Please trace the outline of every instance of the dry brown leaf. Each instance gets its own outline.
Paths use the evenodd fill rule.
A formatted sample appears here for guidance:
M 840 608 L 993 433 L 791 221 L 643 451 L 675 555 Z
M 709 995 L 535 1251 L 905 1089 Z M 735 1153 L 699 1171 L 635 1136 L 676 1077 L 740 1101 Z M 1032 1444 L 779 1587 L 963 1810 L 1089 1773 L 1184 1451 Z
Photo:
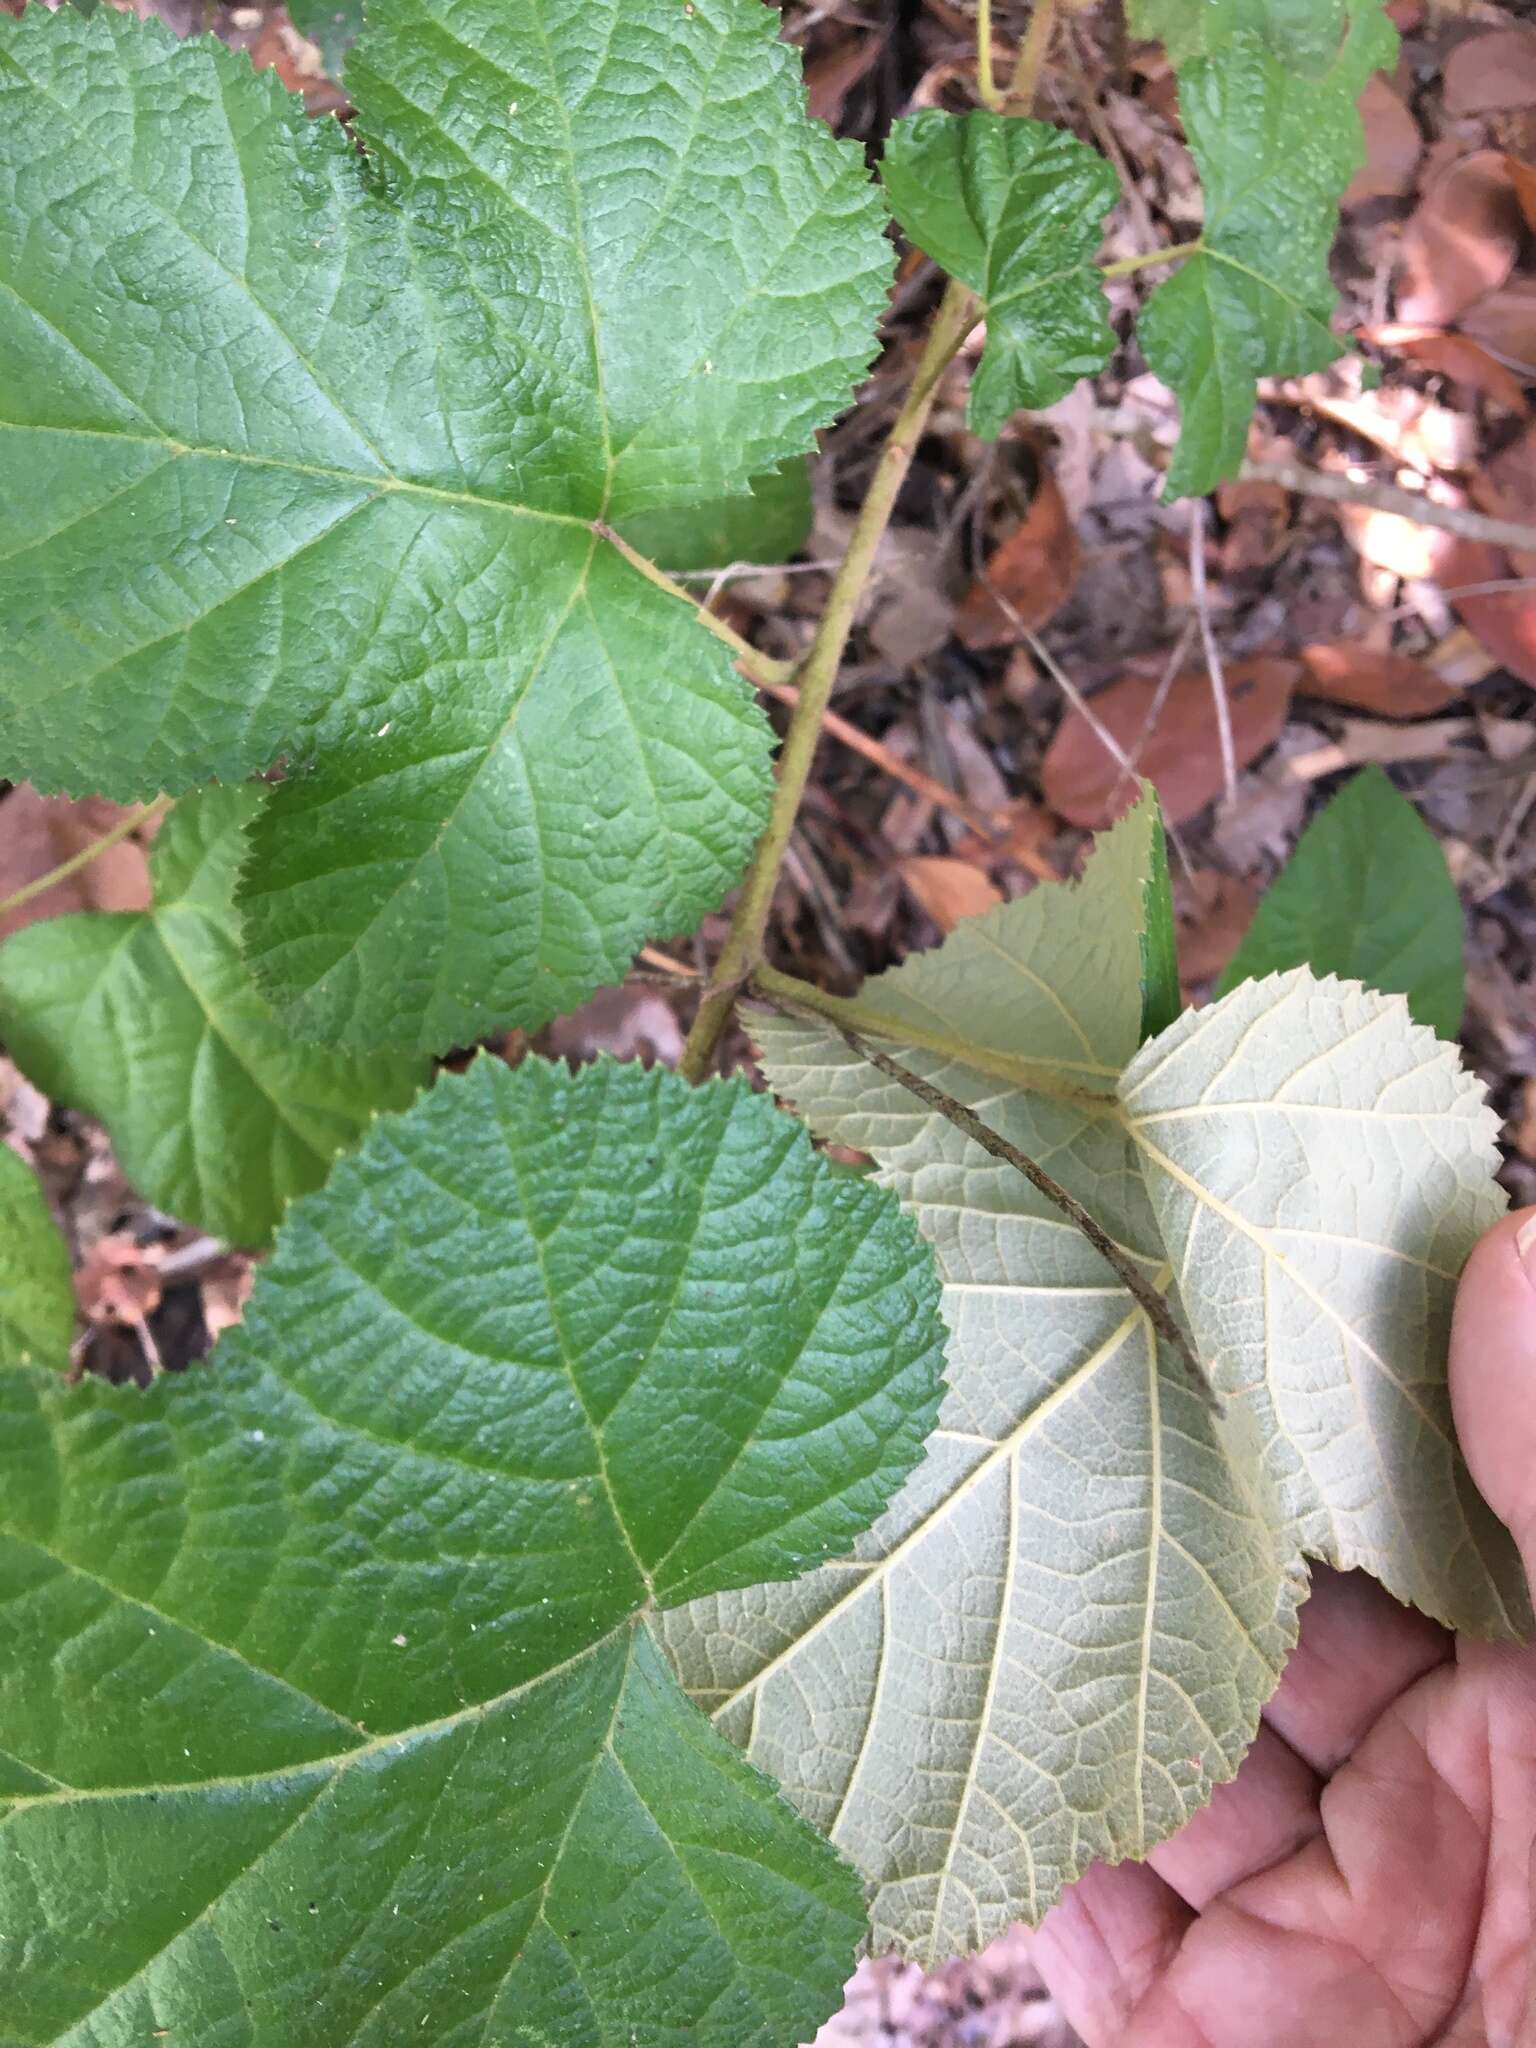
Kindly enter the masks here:
M 1424 662 L 1406 655 L 1349 642 L 1308 645 L 1300 655 L 1307 674 L 1301 685 L 1304 694 L 1355 709 L 1397 719 L 1417 718 L 1440 711 L 1459 699 L 1460 692 Z
M 1510 1122 L 1514 1146 L 1526 1160 L 1536 1164 L 1536 1076 L 1525 1080 L 1522 1085 L 1515 1116 Z
M 1188 992 L 1212 981 L 1224 968 L 1247 931 L 1257 909 L 1260 892 L 1250 883 L 1211 869 L 1197 869 L 1186 878 L 1181 875 L 1176 886 L 1178 917 L 1178 956 L 1182 983 Z
M 1481 150 L 1448 165 L 1431 181 L 1405 231 L 1403 243 L 1404 273 L 1398 299 L 1399 318 L 1410 323 L 1449 326 L 1479 298 L 1505 284 L 1514 265 L 1523 223 L 1505 156 L 1497 150 Z
M 110 832 L 127 814 L 124 808 L 97 797 L 78 799 L 41 795 L 28 784 L 19 784 L 0 801 L 0 900 L 31 883 Z M 145 851 L 130 838 L 117 844 L 61 882 L 0 917 L 0 938 L 40 919 L 86 909 L 118 911 L 145 909 L 151 900 Z
M 158 1268 L 158 1246 L 140 1246 L 129 1234 L 117 1233 L 104 1236 L 91 1246 L 74 1276 L 75 1297 L 82 1316 L 93 1325 L 142 1326 L 161 1302 L 162 1284 Z
M 1463 333 L 1405 329 L 1385 329 L 1379 339 L 1416 366 L 1432 374 L 1443 376 L 1513 412 L 1527 411 L 1526 393 L 1519 377 L 1478 342 Z
M 1444 103 L 1447 113 L 1455 117 L 1519 110 L 1536 106 L 1536 30 L 1513 26 L 1470 37 L 1453 46 L 1443 66 Z
M 1184 672 L 1173 683 L 1157 723 L 1143 745 L 1142 733 L 1158 689 L 1154 678 L 1128 675 L 1091 698 L 1092 714 L 1158 790 L 1166 817 L 1176 826 L 1191 817 L 1222 792 L 1223 776 L 1215 709 L 1209 677 L 1202 668 Z M 1041 782 L 1046 801 L 1070 823 L 1095 830 L 1105 828 L 1129 806 L 1135 786 L 1082 715 L 1073 709 L 1064 717 L 1042 763 Z M 1298 662 L 1256 656 L 1230 665 L 1225 677 L 1237 766 L 1244 768 L 1274 743 L 1283 729 L 1292 693 L 1301 672 Z
M 1492 591 L 1481 588 L 1485 584 L 1517 580 L 1509 556 L 1502 550 L 1481 541 L 1456 538 L 1441 559 L 1437 580 L 1465 625 L 1498 663 L 1532 688 L 1536 688 L 1536 582 L 1527 579 L 1525 588 Z
M 885 45 L 886 34 L 877 30 L 872 32 L 851 32 L 826 51 L 810 59 L 805 68 L 808 108 L 811 115 L 835 127 L 843 115 L 849 95 L 875 65 Z
M 1536 382 L 1536 280 L 1525 278 L 1508 283 L 1482 296 L 1461 316 L 1462 329 L 1526 382 Z
M 1531 229 L 1536 230 L 1536 165 L 1512 156 L 1506 158 L 1506 166 L 1513 182 L 1516 196 L 1527 224 Z
M 204 1321 L 209 1337 L 215 1340 L 226 1330 L 239 1324 L 254 1284 L 256 1264 L 248 1254 L 229 1253 L 211 1264 L 199 1278 L 200 1299 Z
M 1416 120 L 1391 82 L 1379 73 L 1369 81 L 1358 105 L 1365 131 L 1366 160 L 1343 197 L 1346 209 L 1378 197 L 1404 197 L 1412 191 L 1425 146 Z
M 965 596 L 955 614 L 954 629 L 961 642 L 972 651 L 1018 643 L 1026 631 L 1038 631 L 1068 599 L 1076 581 L 1081 561 L 1080 545 L 1058 485 L 1049 471 L 1042 470 L 1036 492 L 1026 515 L 993 553 L 983 574 Z
M 1221 543 L 1221 565 L 1225 575 L 1272 565 L 1283 553 L 1291 528 L 1291 494 L 1280 484 L 1256 480 L 1222 484 L 1217 493 L 1217 508 L 1227 528 Z
M 1476 504 L 1488 514 L 1536 529 L 1536 423 L 1484 464 L 1472 479 L 1471 490 Z M 1511 560 L 1519 576 L 1536 576 L 1536 548 L 1511 552 Z
M 1004 897 L 987 875 L 968 861 L 947 856 L 907 856 L 899 864 L 899 874 L 915 899 L 944 935 L 952 932 L 959 921 L 999 905 Z

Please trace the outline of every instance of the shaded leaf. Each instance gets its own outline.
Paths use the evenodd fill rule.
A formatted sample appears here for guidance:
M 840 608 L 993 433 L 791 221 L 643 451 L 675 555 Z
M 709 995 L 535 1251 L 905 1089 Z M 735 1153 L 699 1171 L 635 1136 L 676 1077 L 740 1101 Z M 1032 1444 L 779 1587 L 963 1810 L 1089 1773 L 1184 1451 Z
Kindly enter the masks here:
M 1264 896 L 1252 924 L 1217 985 L 1222 995 L 1244 981 L 1305 964 L 1318 974 L 1358 980 L 1375 990 L 1405 994 L 1416 1021 L 1450 1040 L 1459 1032 L 1465 999 L 1463 913 L 1441 849 L 1413 805 L 1400 795 L 1380 767 L 1364 769 L 1310 823 L 1286 866 Z
M 1174 65 L 1183 66 L 1190 58 L 1209 56 L 1227 49 L 1240 34 L 1256 35 L 1279 59 L 1306 72 L 1325 71 L 1340 49 L 1349 16 L 1348 0 L 1130 0 L 1129 19 L 1133 35 L 1162 40 Z
M 1052 125 L 978 110 L 961 117 L 927 109 L 894 124 L 882 163 L 882 176 L 894 215 L 913 243 L 984 300 L 988 341 L 971 387 L 968 418 L 974 432 L 993 439 L 1016 409 L 1043 409 L 1106 364 L 1114 345 L 1102 284 L 1092 262 L 1101 241 L 1103 221 L 1119 194 L 1114 172 L 1096 151 Z
M 1182 1000 L 1170 870 L 1161 805 L 1154 789 L 1146 799 L 1153 812 L 1152 840 L 1147 859 L 1147 871 L 1140 941 L 1142 1004 L 1140 1035 L 1144 1041 L 1157 1035 L 1177 1018 L 1182 1007 Z
M 1218 1422 L 1175 1362 L 1157 1357 L 1144 1311 L 1078 1231 L 1026 1182 L 827 1029 L 779 1016 L 756 1027 L 768 1075 L 826 1138 L 868 1151 L 936 1246 L 951 1330 L 950 1389 L 925 1462 L 852 1559 L 790 1586 L 712 1597 L 664 1619 L 664 1644 L 691 1691 L 873 1883 L 874 1942 L 930 1957 L 978 1945 L 1015 1917 L 1036 1917 L 1091 1858 L 1146 1854 L 1237 1767 L 1293 1638 L 1304 1551 L 1371 1568 L 1399 1593 L 1477 1629 L 1524 1625 L 1519 1560 L 1458 1465 L 1443 1373 L 1454 1273 L 1499 1209 L 1492 1122 L 1477 1083 L 1392 1000 L 1299 973 L 1244 988 L 1209 1011 L 1187 1013 L 1139 1052 L 1139 949 L 1153 817 L 1143 804 L 1098 847 L 1081 886 L 1035 893 L 963 926 L 941 947 L 871 981 L 853 1002 L 816 998 L 831 1017 L 872 1038 L 1056 1173 L 1149 1279 L 1178 1299 L 1227 1410 Z
M 415 2037 L 486 2043 L 776 2048 L 811 2035 L 837 1999 L 862 1924 L 857 1882 L 685 1703 L 632 1616 L 643 1603 L 796 1570 L 849 1543 L 916 1459 L 935 1405 L 941 1344 L 929 1262 L 888 1195 L 825 1164 L 797 1128 L 737 1083 L 699 1089 L 633 1068 L 506 1067 L 487 1057 L 372 1131 L 324 1190 L 291 1208 L 240 1329 L 221 1342 L 214 1365 L 131 1398 L 96 1385 L 66 1394 L 37 1372 L 8 1375 L 0 1443 L 0 1553 L 7 1582 L 47 1594 L 0 1605 L 0 1919 L 23 1958 L 7 1979 L 7 2020 L 37 2041 L 78 2034 L 122 2048 L 160 2027 L 199 2042 L 232 2032 L 255 2048 Z M 89 1630 L 88 1668 L 68 1651 Z
M 90 1112 L 107 1126 L 124 1173 L 155 1206 L 221 1237 L 250 1246 L 267 1244 L 289 1198 L 321 1184 L 336 1153 L 354 1144 L 376 1110 L 404 1106 L 425 1077 L 425 1063 L 409 1058 L 344 1054 L 295 1040 L 275 1018 L 242 959 L 233 896 L 249 823 L 262 802 L 259 789 L 210 790 L 181 800 L 158 834 L 150 859 L 155 901 L 146 913 L 66 915 L 29 928 L 0 946 L 0 1029 L 22 1068 L 50 1095 Z
M 1167 481 L 1169 496 L 1202 494 L 1241 466 L 1260 377 L 1321 370 L 1343 351 L 1329 328 L 1336 296 L 1327 268 L 1342 195 L 1364 157 L 1357 101 L 1371 73 L 1392 63 L 1397 36 L 1375 0 L 1348 0 L 1348 35 L 1322 76 L 1309 77 L 1278 56 L 1252 30 L 1236 29 L 1218 57 L 1193 60 L 1180 73 L 1180 106 L 1205 195 L 1202 249 L 1153 292 L 1140 321 L 1140 335 L 1150 365 L 1177 393 L 1182 411 L 1181 433 Z
M 61 1370 L 68 1363 L 74 1324 L 74 1306 L 69 1255 L 36 1176 L 13 1150 L 0 1142 L 0 1368 L 32 1365 Z
M 1129 674 L 1089 699 L 1094 719 L 1113 737 L 1141 775 L 1156 787 L 1166 819 L 1178 826 L 1220 795 L 1224 783 L 1210 676 L 1203 669 L 1184 672 L 1173 681 L 1155 723 L 1148 724 L 1159 693 L 1155 679 Z M 1137 784 L 1077 710 L 1068 709 L 1046 753 L 1041 770 L 1041 789 L 1052 808 L 1073 823 L 1095 829 L 1107 825 L 1132 802 Z M 1231 664 L 1224 676 L 1237 766 L 1247 766 L 1281 736 L 1299 669 L 1294 662 L 1262 656 Z
M 234 54 L 102 11 L 91 24 L 38 9 L 0 32 L 0 301 L 5 459 L 46 481 L 0 514 L 0 602 L 11 625 L 5 712 L 9 753 L 44 786 L 86 782 L 118 795 L 242 777 L 286 754 L 290 774 L 255 831 L 245 899 L 251 956 L 293 1028 L 336 1045 L 440 1049 L 509 1022 L 541 1022 L 615 975 L 650 931 L 689 929 L 735 880 L 767 812 L 771 734 L 725 650 L 593 532 L 593 522 L 715 501 L 809 444 L 868 361 L 891 259 L 859 152 L 804 117 L 797 62 L 756 0 L 549 0 L 510 11 L 493 0 L 377 0 L 346 68 L 368 161 L 335 122 L 315 122 Z
M 632 515 L 623 525 L 624 539 L 663 568 L 675 572 L 726 567 L 737 562 L 772 564 L 786 561 L 801 549 L 811 528 L 812 510 L 808 464 L 795 457 L 752 483 L 748 491 L 707 504 L 657 509 Z

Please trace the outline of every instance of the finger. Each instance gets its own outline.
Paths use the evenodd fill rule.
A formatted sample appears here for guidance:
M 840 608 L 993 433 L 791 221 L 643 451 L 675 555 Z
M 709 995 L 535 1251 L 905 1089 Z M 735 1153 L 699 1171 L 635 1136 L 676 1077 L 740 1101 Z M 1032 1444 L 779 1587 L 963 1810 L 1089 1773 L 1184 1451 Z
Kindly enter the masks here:
M 1235 1779 L 1217 1787 L 1211 1800 L 1173 1837 L 1153 1850 L 1147 1860 L 1162 1878 L 1197 1913 L 1217 1894 L 1293 1853 L 1320 1831 L 1320 1782 L 1308 1765 L 1271 1730 L 1262 1726 Z
M 1109 2048 L 1120 2040 L 1129 2015 L 1171 1961 L 1194 1917 L 1182 1900 L 1145 1864 L 1093 1865 L 1044 1918 L 1031 1944 L 1031 1958 L 1066 2018 L 1089 2048 Z
M 1412 1683 L 1451 1655 L 1451 1637 L 1430 1620 L 1398 1605 L 1376 1582 L 1360 1572 L 1340 1573 L 1320 1565 L 1313 1569 L 1312 1591 L 1302 1610 L 1299 1640 L 1263 1718 L 1315 1772 L 1327 1777 L 1348 1758 L 1376 1720 Z
M 1510 1530 L 1522 1552 L 1528 1577 L 1536 1581 L 1536 1209 L 1529 1209 L 1505 1219 L 1481 1240 L 1468 1262 L 1458 1292 L 1451 1346 L 1450 1384 L 1457 1429 L 1471 1474 L 1489 1505 Z

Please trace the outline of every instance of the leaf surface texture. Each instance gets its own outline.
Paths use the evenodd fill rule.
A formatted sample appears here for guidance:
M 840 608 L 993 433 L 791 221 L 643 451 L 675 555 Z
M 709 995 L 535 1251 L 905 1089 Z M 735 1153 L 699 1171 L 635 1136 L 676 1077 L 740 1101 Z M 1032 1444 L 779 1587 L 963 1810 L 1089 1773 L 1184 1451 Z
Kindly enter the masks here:
M 147 913 L 76 913 L 32 924 L 0 947 L 0 1026 L 19 1063 L 47 1093 L 97 1116 L 109 1129 L 120 1163 L 137 1188 L 162 1210 L 237 1244 L 266 1245 L 289 1198 L 319 1186 L 335 1154 L 355 1144 L 376 1110 L 404 1107 L 425 1077 L 424 1062 L 400 1056 L 349 1055 L 295 1039 L 276 1019 L 242 958 L 233 894 L 250 824 L 263 793 L 239 787 L 195 793 L 178 804 L 158 833 L 150 861 L 155 901 Z
M 810 2036 L 837 1999 L 863 1920 L 854 1876 L 682 1697 L 636 1615 L 642 1606 L 794 1572 L 848 1546 L 914 1465 L 935 1409 L 943 1346 L 930 1259 L 887 1193 L 830 1169 L 798 1128 L 735 1083 L 698 1090 L 634 1067 L 509 1069 L 488 1057 L 374 1129 L 323 1190 L 291 1208 L 240 1330 L 201 1368 L 137 1397 L 93 1384 L 69 1391 L 35 1370 L 6 1374 L 0 1450 L 0 1911 L 10 2025 L 68 2048 L 127 2048 L 162 2027 L 205 2041 L 234 2028 L 253 2048 L 392 2043 L 424 2031 L 440 2043 L 773 2047 Z
M 875 1944 L 934 1959 L 984 1942 L 1017 1916 L 1037 1917 L 1092 1858 L 1142 1855 L 1185 1820 L 1241 1761 L 1293 1637 L 1307 1554 L 1368 1567 L 1395 1592 L 1457 1625 L 1499 1633 L 1523 1623 L 1518 1564 L 1455 1454 L 1442 1363 L 1455 1274 L 1479 1232 L 1500 1212 L 1490 1120 L 1477 1082 L 1393 1000 L 1300 972 L 1244 987 L 1211 1010 L 1186 1015 L 1139 1051 L 1138 947 L 1156 816 L 1145 802 L 1102 843 L 1079 887 L 1042 891 L 961 925 L 949 940 L 827 1008 L 1046 1166 L 1177 1308 L 1226 1407 L 1219 1420 L 1174 1356 L 1159 1357 L 1147 1316 L 1115 1272 L 1044 1195 L 828 1030 L 780 1015 L 756 1027 L 770 1081 L 825 1137 L 869 1151 L 936 1248 L 951 1331 L 949 1390 L 927 1460 L 854 1555 L 801 1581 L 714 1597 L 664 1618 L 664 1639 L 685 1685 L 871 1880 Z
M 74 1306 L 69 1255 L 36 1176 L 11 1148 L 0 1144 L 0 1367 L 34 1364 L 61 1369 L 68 1361 L 74 1322 Z
M 594 532 L 592 522 L 723 498 L 809 443 L 868 362 L 890 262 L 877 198 L 854 151 L 805 118 L 796 60 L 757 1 L 379 0 L 346 69 L 369 159 L 232 53 L 103 11 L 92 21 L 35 10 L 0 34 L 0 338 L 9 366 L 0 419 L 6 466 L 47 480 L 0 511 L 0 605 L 11 625 L 3 687 L 10 755 L 33 780 L 130 795 L 243 777 L 285 755 L 289 774 L 257 828 L 245 895 L 249 943 L 264 980 L 298 1029 L 331 1042 L 439 1049 L 572 1007 L 653 931 L 688 929 L 733 883 L 767 812 L 769 732 L 725 650 Z

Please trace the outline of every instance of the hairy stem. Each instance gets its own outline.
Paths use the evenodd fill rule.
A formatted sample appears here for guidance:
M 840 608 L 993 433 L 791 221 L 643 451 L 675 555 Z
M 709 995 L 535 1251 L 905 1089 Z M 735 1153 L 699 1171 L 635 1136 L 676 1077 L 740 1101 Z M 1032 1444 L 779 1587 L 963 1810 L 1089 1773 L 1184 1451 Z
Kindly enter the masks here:
M 1112 279 L 1130 275 L 1148 267 L 1181 261 L 1204 252 L 1205 245 L 1202 239 L 1196 240 L 1130 256 L 1099 266 L 1102 278 Z
M 907 396 L 889 432 L 806 660 L 796 675 L 799 697 L 785 739 L 773 809 L 736 903 L 726 941 L 680 1058 L 679 1072 L 697 1082 L 707 1073 L 736 997 L 758 960 L 778 877 L 807 782 L 825 712 L 853 624 L 859 600 L 933 404 L 941 377 L 975 321 L 975 303 L 968 289 L 951 280 L 946 289 Z
M 1193 1386 L 1218 1415 L 1224 1407 L 1165 1298 L 1079 1201 L 1026 1153 L 992 1129 L 972 1109 L 864 1039 L 827 1012 L 797 1003 L 758 984 L 753 991 L 774 1010 L 833 1029 L 854 1053 L 946 1119 L 990 1155 L 1018 1171 L 1075 1226 L 1112 1269 L 1143 1310 L 1160 1338 L 1179 1355 Z
M 598 538 L 612 545 L 623 558 L 653 585 L 687 605 L 704 627 L 733 651 L 741 667 L 750 678 L 759 682 L 786 682 L 795 672 L 795 664 L 780 660 L 755 647 L 735 631 L 722 619 L 701 605 L 692 594 L 632 546 L 607 521 L 593 521 L 593 531 Z
M 976 41 L 977 63 L 977 95 L 982 104 L 991 111 L 1000 112 L 1003 106 L 1003 96 L 996 84 L 992 43 L 992 13 L 991 0 L 977 0 Z
M 1016 67 L 1007 98 L 1018 103 L 1020 111 L 1026 116 L 1030 114 L 1036 98 L 1041 74 L 1056 24 L 1056 0 L 1036 0 L 1026 34 L 1020 49 Z
M 0 901 L 0 916 L 7 914 L 39 896 L 84 868 L 147 822 L 170 808 L 170 799 L 159 797 L 133 810 L 108 832 L 51 870 L 31 881 Z

